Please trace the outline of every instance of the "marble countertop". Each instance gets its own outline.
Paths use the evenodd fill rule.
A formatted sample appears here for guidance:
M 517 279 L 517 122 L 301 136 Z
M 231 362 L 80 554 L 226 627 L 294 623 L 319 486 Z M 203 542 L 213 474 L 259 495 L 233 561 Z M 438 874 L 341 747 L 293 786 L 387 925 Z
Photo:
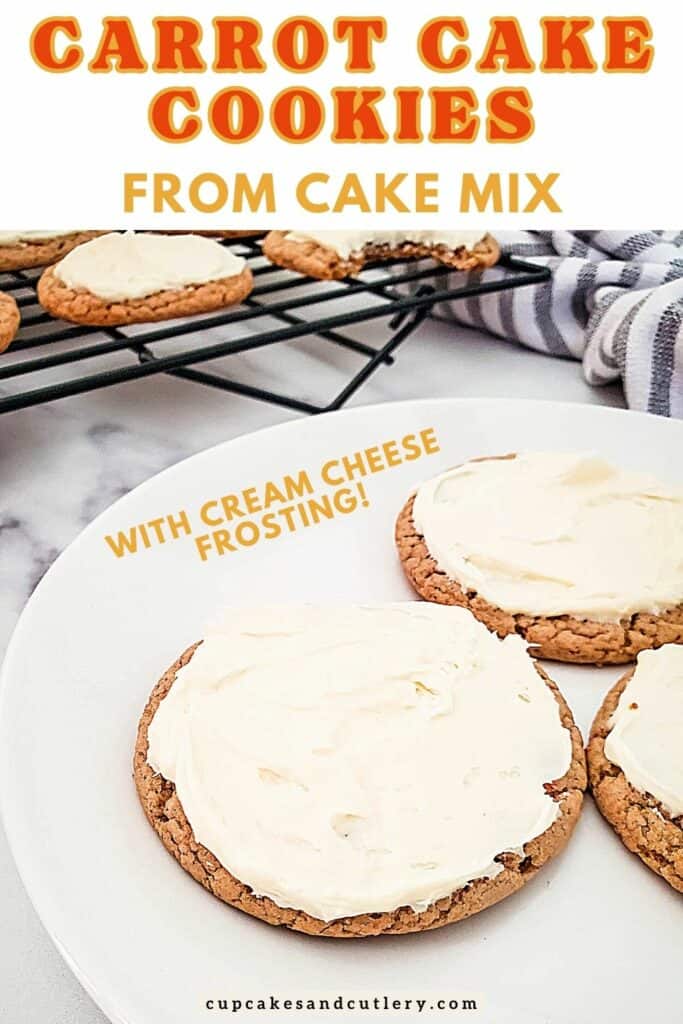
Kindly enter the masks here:
M 0 459 L 2 486 L 0 509 L 0 557 L 3 585 L 0 592 L 0 652 L 4 650 L 26 599 L 54 559 L 95 516 L 123 494 L 162 469 L 211 445 L 298 416 L 286 410 L 163 375 L 0 417 Z M 423 397 L 494 396 L 553 399 L 621 407 L 624 403 L 620 387 L 593 389 L 585 383 L 578 363 L 553 359 L 461 328 L 427 320 L 398 352 L 395 366 L 381 368 L 348 404 L 357 405 Z M 41 925 L 22 886 L 3 835 L 0 830 L 0 915 L 4 923 L 0 940 L 0 988 L 5 1020 L 18 1024 L 104 1024 L 105 1019 L 66 967 Z M 242 380 L 292 391 L 291 379 L 303 380 L 311 398 L 335 395 L 356 366 L 352 353 L 306 339 L 289 346 L 231 357 L 231 371 Z M 371 341 L 378 328 L 369 327 L 364 336 Z

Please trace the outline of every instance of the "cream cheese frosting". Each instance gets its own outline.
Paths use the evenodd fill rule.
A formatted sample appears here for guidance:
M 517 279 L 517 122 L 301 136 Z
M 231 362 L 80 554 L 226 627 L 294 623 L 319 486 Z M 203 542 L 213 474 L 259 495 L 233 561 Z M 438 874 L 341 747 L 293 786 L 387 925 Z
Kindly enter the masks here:
M 683 602 L 683 488 L 666 485 L 651 475 L 623 470 L 592 454 L 528 452 L 511 459 L 470 462 L 432 479 L 418 489 L 413 506 L 413 521 L 440 569 L 461 585 L 506 612 L 548 616 L 567 614 L 583 619 L 617 622 L 640 611 L 658 614 Z
M 420 603 L 342 607 L 288 606 L 229 611 L 215 623 L 160 705 L 149 727 L 148 764 L 172 782 L 195 835 L 236 878 L 284 908 L 297 908 L 325 921 L 363 913 L 390 912 L 406 904 L 419 911 L 477 878 L 497 876 L 503 868 L 495 858 L 504 851 L 518 851 L 555 822 L 560 810 L 543 785 L 565 775 L 571 763 L 571 737 L 561 723 L 558 703 L 537 672 L 520 637 L 496 638 L 467 611 Z
M 57 231 L 31 230 L 33 231 L 9 232 L 0 232 L 0 246 L 10 246 L 24 244 L 38 243 L 72 235 L 77 231 Z
M 454 252 L 464 247 L 470 249 L 483 238 L 482 232 L 460 230 L 456 231 L 413 231 L 405 229 L 401 231 L 374 231 L 362 230 L 350 231 L 290 232 L 285 236 L 289 240 L 299 242 L 314 241 L 323 246 L 331 249 L 344 259 L 355 253 L 360 253 L 367 245 L 385 245 L 395 248 L 406 243 L 422 244 L 432 246 L 443 246 Z
M 657 650 L 644 651 L 639 654 L 635 671 L 623 692 L 610 722 L 611 730 L 605 741 L 605 755 L 614 764 L 620 767 L 627 779 L 635 788 L 656 798 L 673 817 L 683 816 L 683 645 L 669 644 Z
M 245 266 L 245 261 L 214 240 L 196 235 L 159 235 L 128 232 L 103 235 L 81 245 L 64 257 L 53 269 L 54 275 L 72 290 L 83 289 L 106 301 L 122 301 L 139 299 L 165 291 L 176 291 L 192 285 L 199 285 L 240 275 Z

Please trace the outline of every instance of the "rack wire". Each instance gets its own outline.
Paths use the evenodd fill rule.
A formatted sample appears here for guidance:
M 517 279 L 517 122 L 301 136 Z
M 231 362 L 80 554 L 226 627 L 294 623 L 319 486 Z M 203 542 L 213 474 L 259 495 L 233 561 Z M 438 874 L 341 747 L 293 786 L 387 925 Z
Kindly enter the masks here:
M 478 274 L 456 273 L 432 262 L 396 261 L 368 266 L 359 277 L 338 282 L 324 283 L 275 267 L 264 259 L 257 239 L 223 243 L 247 259 L 255 279 L 254 290 L 241 306 L 212 314 L 163 323 L 123 328 L 88 328 L 55 320 L 37 303 L 36 286 L 40 271 L 25 271 L 0 274 L 0 289 L 14 295 L 22 313 L 22 327 L 18 337 L 0 360 L 0 413 L 10 412 L 134 380 L 164 374 L 311 414 L 340 409 L 381 365 L 392 365 L 396 351 L 438 304 L 463 300 L 480 294 L 526 286 L 549 279 L 550 270 L 514 257 L 503 257 L 497 279 L 482 281 Z M 214 368 L 225 357 L 312 336 L 324 344 L 344 347 L 358 356 L 359 366 L 331 400 L 316 401 L 247 384 Z M 373 321 L 381 323 L 385 337 L 376 345 L 370 345 L 348 333 L 354 327 Z

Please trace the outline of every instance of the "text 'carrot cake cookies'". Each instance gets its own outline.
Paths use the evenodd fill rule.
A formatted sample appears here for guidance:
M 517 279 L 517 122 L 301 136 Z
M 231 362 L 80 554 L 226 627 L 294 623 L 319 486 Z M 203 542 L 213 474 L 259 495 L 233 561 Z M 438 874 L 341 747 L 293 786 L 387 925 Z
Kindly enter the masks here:
M 468 607 L 483 623 L 500 635 L 516 633 L 526 638 L 534 655 L 561 661 L 596 664 L 620 664 L 633 660 L 639 651 L 669 643 L 683 643 L 683 489 L 665 485 L 650 475 L 625 471 L 593 455 L 570 453 L 529 453 L 470 461 L 423 484 L 402 509 L 396 527 L 397 548 L 406 575 L 418 594 L 427 601 Z
M 494 265 L 500 257 L 499 246 L 491 236 L 472 231 L 359 231 L 322 231 L 315 233 L 270 231 L 263 242 L 263 253 L 275 264 L 318 279 L 341 279 L 359 273 L 367 263 L 396 258 L 431 258 L 456 270 L 471 270 Z
M 627 847 L 678 891 L 683 893 L 683 646 L 667 645 L 656 651 L 645 651 L 639 655 L 636 667 L 619 681 L 609 693 L 595 719 L 588 747 L 588 761 L 592 791 L 600 809 Z
M 100 232 L 85 231 L 55 232 L 34 230 L 32 231 L 0 231 L 0 272 L 12 271 L 47 266 L 64 256 L 77 246 L 100 234 Z
M 0 291 L 0 353 L 4 352 L 14 339 L 19 329 L 20 323 L 20 315 L 16 300 L 10 295 Z
M 245 261 L 215 241 L 195 235 L 180 236 L 126 233 L 111 233 L 93 240 L 74 250 L 60 262 L 43 273 L 38 286 L 38 297 L 45 308 L 55 317 L 87 325 L 111 326 L 158 321 L 210 312 L 239 303 L 248 295 L 252 287 L 252 275 Z
M 372 606 L 330 607 L 287 606 L 229 612 L 163 676 L 153 692 L 140 722 L 134 762 L 135 785 L 150 823 L 182 867 L 219 899 L 271 924 L 329 937 L 357 937 L 432 929 L 472 915 L 516 891 L 566 845 L 580 812 L 586 780 L 581 738 L 567 706 L 554 684 L 535 666 L 520 637 L 496 638 L 466 610 L 409 603 Z

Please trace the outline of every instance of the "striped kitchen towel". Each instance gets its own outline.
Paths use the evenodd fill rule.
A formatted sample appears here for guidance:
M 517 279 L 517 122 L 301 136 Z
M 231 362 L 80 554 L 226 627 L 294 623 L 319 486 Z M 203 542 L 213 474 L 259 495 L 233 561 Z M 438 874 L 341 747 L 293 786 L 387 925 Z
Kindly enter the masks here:
M 582 360 L 585 378 L 591 385 L 603 385 L 622 378 L 628 406 L 656 414 L 683 418 L 683 231 L 616 232 L 612 231 L 549 231 L 541 232 L 506 232 L 498 235 L 503 251 L 552 267 L 552 280 L 533 286 L 440 305 L 439 312 L 465 324 L 551 355 Z M 494 268 L 484 273 L 486 280 L 505 274 L 503 268 Z

